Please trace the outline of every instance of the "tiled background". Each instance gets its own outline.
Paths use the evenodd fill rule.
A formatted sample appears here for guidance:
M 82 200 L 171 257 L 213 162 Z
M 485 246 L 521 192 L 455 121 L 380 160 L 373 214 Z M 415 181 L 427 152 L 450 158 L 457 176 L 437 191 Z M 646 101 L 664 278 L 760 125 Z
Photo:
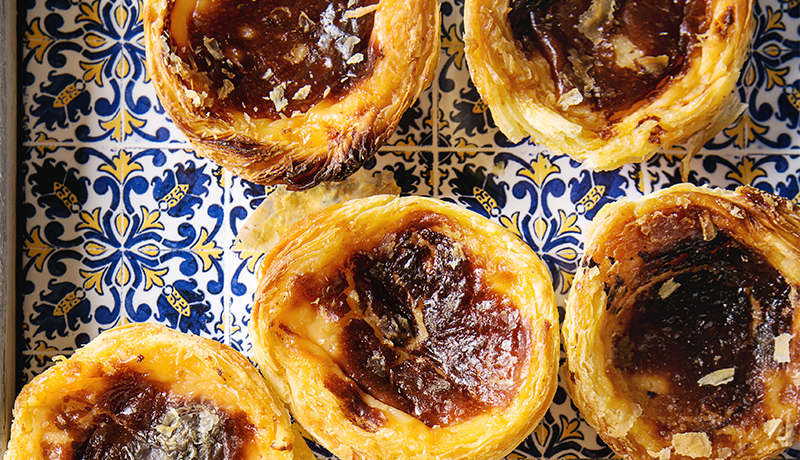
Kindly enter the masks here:
M 128 322 L 151 321 L 224 342 L 248 355 L 250 348 L 247 325 L 259 256 L 236 250 L 233 240 L 244 219 L 258 206 L 267 189 L 244 181 L 195 155 L 159 105 L 145 71 L 141 1 L 134 0 L 23 0 L 18 3 L 24 24 L 21 30 L 23 117 L 22 249 L 23 271 L 21 318 L 22 347 L 18 375 L 24 383 L 47 367 L 53 355 L 68 354 L 107 328 Z M 408 112 L 392 139 L 366 168 L 391 170 L 405 193 L 440 197 L 485 215 L 517 232 L 544 259 L 553 277 L 561 309 L 581 254 L 583 229 L 603 205 L 625 196 L 634 197 L 681 181 L 679 157 L 666 154 L 610 172 L 595 172 L 563 156 L 553 155 L 527 142 L 512 145 L 498 130 L 470 81 L 464 55 L 462 13 L 464 0 L 442 0 L 441 60 L 435 82 Z M 797 1 L 761 0 L 756 7 L 757 34 L 737 92 L 750 107 L 741 119 L 717 135 L 691 163 L 690 182 L 732 188 L 744 183 L 800 201 L 800 10 Z M 508 459 L 603 457 L 611 454 L 578 414 L 562 387 L 541 425 Z M 799 450 L 788 450 L 785 457 L 798 457 Z

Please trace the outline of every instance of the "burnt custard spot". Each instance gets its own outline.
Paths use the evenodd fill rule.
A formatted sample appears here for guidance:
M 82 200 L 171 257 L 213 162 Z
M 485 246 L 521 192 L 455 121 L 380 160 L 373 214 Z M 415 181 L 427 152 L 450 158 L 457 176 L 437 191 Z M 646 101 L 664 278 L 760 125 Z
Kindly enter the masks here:
M 624 376 L 630 397 L 642 407 L 643 415 L 651 419 L 661 430 L 708 431 L 745 421 L 755 411 L 763 396 L 763 371 L 781 365 L 773 360 L 774 338 L 790 331 L 793 319 L 793 290 L 783 277 L 759 252 L 739 242 L 723 231 L 718 231 L 710 240 L 698 232 L 687 229 L 688 238 L 661 246 L 654 245 L 642 260 L 637 287 L 613 299 L 614 306 L 621 311 L 618 326 L 612 337 L 614 367 Z
M 168 27 L 170 49 L 183 61 L 210 81 L 215 94 L 207 95 L 215 101 L 208 114 L 222 116 L 228 110 L 241 110 L 252 118 L 278 118 L 305 111 L 326 97 L 336 100 L 347 94 L 348 90 L 370 74 L 375 61 L 369 45 L 374 21 L 374 5 L 378 0 L 336 0 L 332 2 L 317 2 L 306 0 L 253 1 L 249 0 L 173 0 Z
M 377 247 L 354 252 L 344 263 L 343 270 L 349 274 L 350 283 L 337 292 L 321 289 L 309 297 L 319 299 L 320 309 L 340 311 L 339 305 L 328 309 L 325 304 L 337 304 L 347 290 L 355 290 L 347 297 L 358 297 L 357 305 L 349 305 L 354 311 L 343 321 L 337 363 L 347 376 L 364 392 L 382 402 L 412 415 L 430 427 L 452 425 L 497 407 L 506 407 L 516 395 L 530 340 L 529 326 L 511 300 L 487 286 L 480 267 L 464 246 L 433 228 L 434 220 L 422 217 L 398 232 L 387 235 Z M 364 422 L 364 415 L 358 413 L 353 416 L 355 422 Z
M 125 370 L 106 378 L 105 387 L 97 393 L 76 395 L 64 401 L 55 413 L 55 425 L 68 432 L 73 441 L 71 455 L 62 449 L 57 458 L 67 458 L 74 460 L 184 459 L 203 460 L 231 460 L 241 458 L 245 444 L 252 438 L 252 426 L 243 413 L 232 414 L 203 401 L 187 400 L 173 395 L 164 384 L 147 380 L 147 376 L 131 371 Z
M 526 53 L 542 55 L 549 64 L 562 106 L 574 105 L 586 100 L 599 109 L 616 112 L 626 110 L 658 91 L 668 79 L 680 73 L 691 57 L 691 50 L 698 42 L 697 35 L 705 32 L 708 27 L 706 0 L 510 0 L 509 22 L 515 38 Z
M 361 395 L 361 390 L 353 383 L 335 376 L 331 376 L 325 381 L 325 385 L 337 398 L 343 402 L 342 407 L 346 415 L 346 417 L 362 429 L 369 432 L 375 432 L 386 423 L 386 418 L 382 411 L 372 407 L 366 403 Z

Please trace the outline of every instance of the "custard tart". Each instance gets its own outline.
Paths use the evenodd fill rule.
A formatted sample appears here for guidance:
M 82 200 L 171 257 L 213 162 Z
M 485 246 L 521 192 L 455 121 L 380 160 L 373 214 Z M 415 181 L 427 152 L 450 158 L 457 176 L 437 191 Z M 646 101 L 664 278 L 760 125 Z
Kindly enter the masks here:
M 647 158 L 660 149 L 682 144 L 689 153 L 697 152 L 705 142 L 738 117 L 745 108 L 734 91 L 742 65 L 747 56 L 754 27 L 753 0 L 465 0 L 465 51 L 472 80 L 501 131 L 515 143 L 525 136 L 555 152 L 566 154 L 602 171 Z
M 8 460 L 65 459 L 102 459 L 106 460 L 157 459 L 231 460 L 238 459 L 296 459 L 313 460 L 313 453 L 291 426 L 288 414 L 271 394 L 264 380 L 249 361 L 233 349 L 211 340 L 183 334 L 156 324 L 138 324 L 119 327 L 100 334 L 96 339 L 36 377 L 22 389 L 15 403 L 10 441 L 4 459 Z
M 800 275 L 800 215 L 792 202 L 746 186 L 730 191 L 684 185 L 668 188 L 635 201 L 624 200 L 604 207 L 587 230 L 584 255 L 569 296 L 562 331 L 567 358 L 566 379 L 568 391 L 583 416 L 617 454 L 628 459 L 771 459 L 800 439 L 800 315 L 797 310 Z
M 550 277 L 542 261 L 516 235 L 478 215 L 457 206 L 429 198 L 380 195 L 352 200 L 325 209 L 296 224 L 264 259 L 253 307 L 250 328 L 255 360 L 280 398 L 287 402 L 294 418 L 315 440 L 342 459 L 496 459 L 510 452 L 529 434 L 547 410 L 556 388 L 559 343 L 558 319 Z
M 433 78 L 439 54 L 439 12 L 437 0 L 337 0 L 330 2 L 313 2 L 306 0 L 145 0 L 144 21 L 147 69 L 166 113 L 200 153 L 249 181 L 264 184 L 284 184 L 300 190 L 324 181 L 339 181 L 358 169 L 391 136 L 401 117 Z

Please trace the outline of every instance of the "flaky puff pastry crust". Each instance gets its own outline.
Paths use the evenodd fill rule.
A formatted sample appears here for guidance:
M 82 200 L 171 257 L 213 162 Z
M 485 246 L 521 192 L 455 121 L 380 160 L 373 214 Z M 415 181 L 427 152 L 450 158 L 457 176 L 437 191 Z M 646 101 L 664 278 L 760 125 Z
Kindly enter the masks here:
M 675 459 L 704 458 L 769 459 L 799 440 L 800 324 L 797 289 L 800 284 L 800 215 L 792 202 L 749 187 L 731 191 L 681 184 L 635 200 L 624 200 L 604 207 L 587 230 L 584 256 L 568 298 L 562 332 L 567 358 L 565 373 L 568 392 L 587 421 L 616 453 L 627 459 Z M 735 304 L 727 307 L 718 315 L 711 309 L 690 318 L 651 308 L 651 317 L 661 318 L 640 332 L 644 322 L 620 327 L 617 318 L 629 317 L 636 308 L 630 298 L 650 291 L 649 302 L 664 302 L 660 308 L 668 308 L 685 281 L 681 281 L 709 269 L 730 248 L 744 248 L 742 257 L 723 268 L 716 282 L 697 285 L 686 297 L 689 311 L 705 309 L 706 294 L 718 289 L 725 295 L 741 289 L 754 307 L 739 318 Z M 661 337 L 661 329 L 680 339 L 666 346 L 666 356 L 674 356 L 686 341 L 695 340 L 715 347 L 715 363 L 702 365 L 703 347 L 695 347 L 686 354 L 694 362 L 679 369 L 665 361 L 626 375 L 622 368 L 629 357 L 621 357 L 622 344 L 636 332 L 639 341 Z M 679 383 L 701 398 L 675 402 L 674 408 L 653 410 L 659 398 L 675 390 L 680 374 L 687 374 L 703 365 L 702 378 Z M 785 281 L 782 298 L 759 294 L 758 282 L 745 286 L 752 279 L 767 275 L 773 269 Z M 752 326 L 756 339 L 750 356 L 740 353 L 733 359 L 725 354 L 737 352 L 736 334 L 746 335 Z M 707 412 L 710 402 L 731 386 L 742 391 L 747 400 L 736 398 Z M 743 278 L 743 285 L 718 287 L 748 263 L 762 264 Z M 669 254 L 669 250 L 686 242 L 690 251 Z M 724 319 L 723 327 L 702 319 L 706 315 Z M 723 340 L 714 335 L 729 329 L 737 330 Z M 636 390 L 647 387 L 647 395 L 636 400 Z M 704 245 L 716 248 L 713 253 L 695 249 Z M 734 414 L 725 412 L 733 405 L 739 405 Z M 746 372 L 746 361 L 758 363 Z M 763 286 L 779 284 L 770 278 Z M 777 321 L 777 331 L 769 329 Z M 724 416 L 713 415 L 715 409 Z
M 467 0 L 465 6 L 465 51 L 472 80 L 500 130 L 512 141 L 517 142 L 527 137 L 555 152 L 569 155 L 593 168 L 604 170 L 613 169 L 627 163 L 646 159 L 661 148 L 669 148 L 681 143 L 690 154 L 698 151 L 704 143 L 737 118 L 744 109 L 734 89 L 749 48 L 755 24 L 752 14 L 753 0 L 713 0 L 708 2 L 708 16 L 710 23 L 707 33 L 698 37 L 699 43 L 683 70 L 667 82 L 665 88 L 654 98 L 647 98 L 630 108 L 607 117 L 584 102 L 564 109 L 560 107 L 548 62 L 538 52 L 529 58 L 515 39 L 508 18 L 510 0 Z
M 373 71 L 339 100 L 323 99 L 304 113 L 282 119 L 252 118 L 240 112 L 228 112 L 229 121 L 204 116 L 202 96 L 186 87 L 183 80 L 193 80 L 200 86 L 201 79 L 171 51 L 165 33 L 166 16 L 173 0 L 145 0 L 144 23 L 147 68 L 161 103 L 170 117 L 200 154 L 209 158 L 247 180 L 263 184 L 285 184 L 294 189 L 304 189 L 325 181 L 340 181 L 360 168 L 392 134 L 403 114 L 431 82 L 438 62 L 440 20 L 438 0 L 380 0 L 374 14 L 374 24 L 369 46 L 375 59 Z
M 93 418 L 89 412 L 79 419 L 60 413 L 59 408 L 70 405 L 70 401 L 101 401 L 109 380 L 120 372 L 132 372 L 167 389 L 171 396 L 187 401 L 201 401 L 230 415 L 244 414 L 249 425 L 250 434 L 238 459 L 295 459 L 312 460 L 314 456 L 303 439 L 294 432 L 287 412 L 275 399 L 255 367 L 243 356 L 231 348 L 212 340 L 181 333 L 157 324 L 130 324 L 107 331 L 74 353 L 70 358 L 62 360 L 35 378 L 22 389 L 15 402 L 10 441 L 4 459 L 25 460 L 43 459 L 43 448 L 47 448 L 50 453 L 71 452 L 72 446 L 84 440 L 71 438 L 70 433 L 86 423 L 91 426 Z
M 511 451 L 529 434 L 548 408 L 556 387 L 558 350 L 558 320 L 550 278 L 544 264 L 516 235 L 482 217 L 451 204 L 428 198 L 380 195 L 348 201 L 314 214 L 291 229 L 264 261 L 255 298 L 250 328 L 255 358 L 260 368 L 281 398 L 288 403 L 294 418 L 317 440 L 341 459 L 482 459 L 499 458 Z M 517 350 L 523 358 L 517 382 L 509 382 L 515 389 L 506 402 L 453 423 L 427 424 L 418 417 L 379 400 L 344 373 L 339 354 L 347 347 L 341 339 L 344 322 L 334 315 L 316 310 L 324 301 L 304 297 L 301 293 L 314 277 L 309 274 L 340 273 L 342 262 L 358 251 L 369 251 L 384 242 L 385 235 L 407 228 L 420 221 L 435 222 L 430 228 L 456 241 L 474 263 L 482 284 L 510 299 L 505 315 L 510 316 L 517 309 L 527 338 L 526 350 Z M 340 397 L 340 391 L 331 391 L 330 381 L 344 382 L 338 386 L 351 389 L 351 399 Z M 350 290 L 348 300 L 353 310 L 363 307 L 364 303 Z M 481 363 L 460 363 L 471 368 L 480 367 Z M 423 389 L 433 386 L 432 381 L 422 381 Z M 431 323 L 425 323 L 429 333 L 434 334 Z

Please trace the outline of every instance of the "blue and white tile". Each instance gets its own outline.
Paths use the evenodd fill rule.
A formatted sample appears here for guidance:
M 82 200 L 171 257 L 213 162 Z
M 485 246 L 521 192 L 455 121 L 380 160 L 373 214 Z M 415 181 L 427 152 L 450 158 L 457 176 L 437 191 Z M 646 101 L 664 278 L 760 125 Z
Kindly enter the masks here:
M 594 429 L 588 426 L 580 415 L 567 394 L 562 380 L 559 375 L 559 385 L 550 408 L 531 435 L 516 448 L 513 453 L 507 456 L 507 460 L 536 459 L 591 458 L 611 458 L 614 454 L 601 440 Z
M 141 266 L 136 274 L 137 278 L 131 280 L 129 289 L 124 299 L 124 317 L 131 322 L 157 322 L 177 331 L 201 336 L 223 342 L 225 337 L 224 322 L 224 288 L 225 281 L 221 266 L 207 260 L 179 251 L 169 251 L 162 254 L 152 266 Z
M 224 228 L 226 208 L 226 197 L 222 169 L 209 160 L 197 156 L 192 150 L 176 149 L 130 149 L 132 156 L 131 165 L 137 165 L 137 170 L 132 172 L 125 188 L 124 203 L 126 211 L 137 223 L 142 239 L 147 239 L 169 251 L 183 251 L 195 253 L 197 257 L 219 259 L 227 244 Z
M 79 2 L 52 2 L 45 0 L 25 0 L 18 2 L 18 14 L 24 19 L 24 25 L 20 31 L 24 39 L 42 39 L 50 41 L 61 40 L 76 40 L 84 35 L 84 19 L 90 11 L 100 10 L 99 2 L 87 2 L 83 4 Z
M 386 145 L 391 146 L 398 146 L 407 148 L 418 147 L 425 148 L 433 145 L 433 114 L 432 110 L 433 94 L 433 84 L 422 91 L 418 98 L 410 108 L 404 113 L 391 137 L 387 141 Z
M 166 113 L 157 96 L 152 83 L 147 77 L 147 73 L 141 73 L 131 78 L 124 87 L 125 101 L 130 128 L 130 132 L 126 137 L 127 145 L 148 146 L 162 145 L 166 147 L 177 147 L 190 145 L 182 132 L 172 121 Z
M 440 168 L 442 181 L 441 196 L 453 199 L 463 206 L 498 222 L 515 232 L 540 256 L 549 268 L 556 291 L 563 295 L 570 285 L 582 250 L 582 230 L 602 206 L 624 196 L 639 193 L 636 187 L 637 169 L 632 166 L 609 172 L 595 172 L 562 155 L 552 155 L 541 149 L 522 150 L 518 147 L 514 152 L 508 151 L 472 154 L 452 153 L 441 157 Z
M 99 150 L 87 147 L 71 147 L 37 148 L 26 148 L 30 159 L 26 161 L 26 175 L 22 184 L 24 213 L 26 218 L 23 239 L 25 247 L 35 247 L 39 249 L 74 248 L 86 243 L 85 235 L 95 227 L 102 227 L 104 218 L 110 220 L 110 213 L 120 205 L 120 195 L 107 185 L 114 182 L 107 172 L 114 164 L 107 160 L 120 153 L 112 149 Z
M 236 244 L 236 238 L 245 220 L 261 203 L 266 195 L 273 191 L 274 187 L 255 184 L 227 173 L 226 177 L 230 177 L 229 200 L 229 217 L 225 225 L 231 237 L 229 246 L 224 256 L 225 270 L 228 280 L 225 285 L 228 291 L 226 296 L 227 302 L 226 319 L 229 329 L 228 336 L 230 345 L 238 351 L 250 356 L 252 347 L 249 338 L 248 327 L 253 298 L 258 280 L 256 275 L 264 254 L 242 248 Z
M 696 155 L 689 162 L 687 181 L 695 184 L 730 189 L 745 185 L 750 185 L 765 191 L 791 199 L 797 199 L 800 192 L 800 155 L 776 154 L 756 154 L 744 155 L 704 153 Z M 648 166 L 653 178 L 652 183 L 655 191 L 684 181 L 680 158 L 662 154 L 651 159 Z
M 740 99 L 748 105 L 741 118 L 726 128 L 706 145 L 707 150 L 741 151 L 748 152 L 758 151 L 769 152 L 795 150 L 798 146 L 795 140 L 800 133 L 798 118 L 800 114 L 800 43 L 797 36 L 797 6 L 791 7 L 777 0 L 760 0 L 755 7 L 756 30 L 749 59 L 745 62 L 737 89 Z
M 431 151 L 414 148 L 402 148 L 389 146 L 383 148 L 369 161 L 364 165 L 364 169 L 370 171 L 386 171 L 391 172 L 393 178 L 401 190 L 401 194 L 414 195 L 423 195 L 428 196 L 432 194 L 434 189 L 433 178 L 433 169 L 434 155 Z
M 442 149 L 462 149 L 466 148 L 485 149 L 500 147 L 507 147 L 512 145 L 496 126 L 488 107 L 482 100 L 470 78 L 464 53 L 463 33 L 460 27 L 453 25 L 449 30 L 445 31 L 438 80 L 439 89 L 438 96 L 438 147 Z
M 229 345 L 246 356 L 252 357 L 253 353 L 252 343 L 249 331 L 253 297 L 257 283 L 257 276 L 249 272 L 240 274 L 239 281 L 247 283 L 252 287 L 248 292 L 249 295 L 243 296 L 232 297 L 229 307 Z
M 96 137 L 102 137 L 101 133 L 106 130 L 100 124 L 106 119 L 103 115 L 114 103 L 108 104 L 109 97 L 114 100 L 114 83 L 88 78 L 82 66 L 84 47 L 79 41 L 49 41 L 38 40 L 25 42 L 24 54 L 25 70 L 22 74 L 22 113 L 25 118 L 24 130 L 27 134 L 24 140 L 66 143 L 75 143 L 79 133 Z
M 23 289 L 22 320 L 28 326 L 22 329 L 23 351 L 34 351 L 43 347 L 48 350 L 55 350 L 60 353 L 72 351 L 86 343 L 102 331 L 119 323 L 121 304 L 127 290 L 123 257 L 119 254 L 105 266 L 96 267 L 81 250 L 59 249 L 32 257 L 26 253 L 22 258 L 24 282 Z

